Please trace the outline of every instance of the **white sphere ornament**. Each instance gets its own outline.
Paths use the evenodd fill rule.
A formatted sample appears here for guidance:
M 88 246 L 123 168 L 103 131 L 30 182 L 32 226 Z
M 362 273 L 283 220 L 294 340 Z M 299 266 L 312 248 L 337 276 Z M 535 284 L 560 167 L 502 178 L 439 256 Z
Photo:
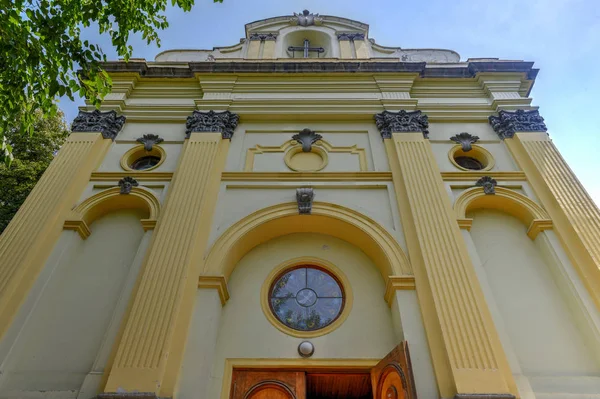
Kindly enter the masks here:
M 304 341 L 299 344 L 298 349 L 298 353 L 303 357 L 311 357 L 314 353 L 314 346 L 311 342 L 307 341 Z

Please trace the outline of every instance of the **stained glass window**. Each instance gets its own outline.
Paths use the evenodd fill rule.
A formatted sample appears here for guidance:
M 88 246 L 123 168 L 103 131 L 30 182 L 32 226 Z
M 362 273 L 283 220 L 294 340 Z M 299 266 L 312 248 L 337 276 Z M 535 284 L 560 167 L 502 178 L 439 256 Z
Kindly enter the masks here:
M 313 331 L 326 327 L 337 319 L 341 313 L 344 306 L 344 294 L 341 285 L 335 277 L 323 269 L 313 266 L 300 266 L 285 272 L 276 278 L 270 289 L 269 298 L 271 309 L 278 320 L 290 328 L 301 331 Z

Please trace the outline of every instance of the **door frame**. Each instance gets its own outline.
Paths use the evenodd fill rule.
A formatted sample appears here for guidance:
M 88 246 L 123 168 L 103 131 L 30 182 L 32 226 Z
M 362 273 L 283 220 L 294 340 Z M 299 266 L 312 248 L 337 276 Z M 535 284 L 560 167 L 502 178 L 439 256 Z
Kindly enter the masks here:
M 382 359 L 372 359 L 368 358 L 358 359 L 311 359 L 291 358 L 271 359 L 249 358 L 226 358 L 220 399 L 229 399 L 231 394 L 231 389 L 233 373 L 233 368 L 250 369 L 267 369 L 271 368 L 300 370 L 304 369 L 317 370 L 336 370 L 336 369 L 348 371 L 368 371 L 379 363 Z

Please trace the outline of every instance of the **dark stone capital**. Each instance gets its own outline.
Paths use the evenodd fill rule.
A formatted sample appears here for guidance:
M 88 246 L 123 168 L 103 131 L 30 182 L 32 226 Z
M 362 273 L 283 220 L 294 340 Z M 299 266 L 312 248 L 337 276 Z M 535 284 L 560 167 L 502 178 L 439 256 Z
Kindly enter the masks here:
M 146 151 L 152 151 L 153 146 L 161 143 L 165 140 L 164 139 L 155 134 L 144 134 L 143 136 L 135 140 L 138 142 L 144 144 L 144 147 Z
M 122 194 L 126 195 L 131 193 L 133 187 L 135 187 L 139 186 L 139 183 L 134 178 L 130 176 L 127 176 L 118 181 L 118 185 L 120 188 L 120 194 Z
M 124 116 L 117 116 L 116 111 L 100 112 L 99 110 L 95 110 L 90 112 L 79 111 L 78 116 L 73 120 L 71 128 L 72 132 L 100 132 L 104 138 L 114 140 L 125 123 L 126 117 Z
M 296 197 L 298 206 L 299 214 L 311 214 L 312 209 L 312 205 L 314 197 L 314 192 L 313 188 L 309 188 L 303 187 L 305 188 L 296 188 Z
M 302 145 L 303 152 L 310 152 L 313 144 L 318 141 L 322 139 L 322 136 L 307 128 L 305 128 L 297 134 L 293 135 L 292 138 L 294 140 L 298 143 Z
M 249 37 L 250 42 L 251 41 L 276 41 L 278 34 L 279 33 L 251 33 Z
M 380 132 L 383 139 L 388 139 L 392 137 L 392 133 L 397 132 L 422 132 L 425 139 L 428 138 L 428 117 L 419 110 L 407 112 L 403 109 L 398 112 L 385 111 L 379 114 L 375 114 L 376 125 Z
M 484 188 L 483 189 L 485 194 L 488 195 L 493 195 L 497 192 L 495 192 L 495 188 L 497 184 L 496 180 L 489 176 L 483 176 L 476 182 L 476 186 Z
M 187 118 L 186 127 L 186 138 L 189 138 L 192 132 L 222 132 L 222 139 L 231 139 L 237 126 L 240 116 L 229 111 L 218 112 L 210 111 L 206 112 L 194 111 L 192 115 Z
M 365 38 L 365 33 L 354 32 L 352 33 L 341 33 L 337 35 L 339 41 L 347 41 L 364 40 Z
M 500 110 L 497 116 L 489 116 L 489 122 L 494 130 L 501 139 L 509 138 L 513 138 L 516 132 L 546 132 L 547 128 L 542 117 L 537 110 L 525 111 L 527 110 L 518 110 L 514 112 Z
M 472 144 L 473 144 L 479 140 L 479 136 L 474 136 L 466 132 L 463 132 L 449 138 L 451 140 L 461 145 L 462 149 L 464 152 L 468 152 L 472 150 Z

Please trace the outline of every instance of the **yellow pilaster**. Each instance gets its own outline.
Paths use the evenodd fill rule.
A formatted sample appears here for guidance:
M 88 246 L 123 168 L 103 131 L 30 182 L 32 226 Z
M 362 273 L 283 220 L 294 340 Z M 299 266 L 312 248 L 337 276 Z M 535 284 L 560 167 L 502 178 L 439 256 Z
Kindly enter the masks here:
M 384 139 L 392 170 L 393 178 L 416 282 L 416 286 L 441 396 L 447 398 L 459 394 L 466 398 L 471 394 L 501 394 L 503 398 L 518 394 L 516 387 L 462 237 L 429 142 L 419 133 L 394 133 L 391 139 Z
M 361 59 L 366 59 L 370 58 L 369 49 L 365 40 L 355 40 L 354 43 L 356 54 L 356 58 Z
M 273 40 L 268 40 L 264 41 L 262 58 L 265 59 L 271 59 L 276 58 L 275 55 L 275 43 L 277 43 Z
M 183 345 L 187 328 L 177 328 L 178 320 L 190 318 L 180 313 L 192 313 L 189 303 L 189 290 L 196 290 L 201 256 L 206 246 L 212 213 L 218 192 L 218 180 L 224 167 L 229 140 L 223 140 L 220 133 L 193 133 L 186 141 L 168 196 L 156 228 L 151 246 L 147 255 L 140 280 L 106 385 L 105 392 L 148 392 L 167 397 L 173 396 L 173 376 L 180 365 L 172 360 L 182 358 Z M 170 381 L 164 388 L 165 373 Z M 175 368 L 175 372 L 167 372 L 167 368 Z
M 89 180 L 90 175 L 104 156 L 112 141 L 102 137 L 101 133 L 72 133 L 62 147 L 0 238 L 0 337 L 5 333 L 18 309 L 43 266 L 62 230 L 64 221 L 69 210 L 74 206 Z
M 353 49 L 352 47 L 353 45 L 350 40 L 341 40 L 339 41 L 340 47 L 340 54 L 342 59 L 350 59 L 354 58 Z
M 526 174 L 528 180 L 544 208 L 549 214 L 553 222 L 554 228 L 586 287 L 600 310 L 600 211 L 566 163 L 553 143 L 545 132 L 518 132 L 511 138 L 505 139 L 505 143 L 521 168 Z
M 259 57 L 260 52 L 260 48 L 262 41 L 256 40 L 250 40 L 249 43 L 247 53 L 247 59 L 258 59 Z

